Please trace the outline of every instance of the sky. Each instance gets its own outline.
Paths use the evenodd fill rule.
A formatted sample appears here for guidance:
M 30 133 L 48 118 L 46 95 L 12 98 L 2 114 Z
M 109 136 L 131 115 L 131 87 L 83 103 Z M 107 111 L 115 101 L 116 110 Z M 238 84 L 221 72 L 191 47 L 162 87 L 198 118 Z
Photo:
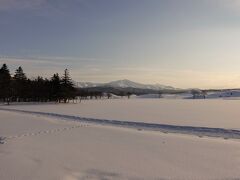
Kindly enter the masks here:
M 240 88 L 240 0 L 234 0 L 104 0 L 0 0 L 0 64 L 7 63 L 12 73 L 18 66 L 22 66 L 30 79 L 39 75 L 49 78 L 54 72 L 62 73 L 65 68 L 69 69 L 72 77 L 75 81 L 108 82 L 113 80 L 126 79 L 142 83 L 152 84 L 157 83 L 182 88 Z

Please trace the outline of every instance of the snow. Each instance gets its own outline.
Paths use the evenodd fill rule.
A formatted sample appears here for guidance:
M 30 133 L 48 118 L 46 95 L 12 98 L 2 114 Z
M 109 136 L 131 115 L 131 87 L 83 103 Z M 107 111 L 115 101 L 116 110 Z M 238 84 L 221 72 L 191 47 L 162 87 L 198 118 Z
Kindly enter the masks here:
M 205 99 L 222 99 L 235 100 L 239 100 L 240 98 L 240 90 L 223 90 L 221 91 L 210 91 L 206 93 Z M 189 92 L 184 92 L 186 93 L 172 94 L 163 94 L 162 93 L 161 98 L 168 99 L 193 99 L 193 95 Z M 146 94 L 142 95 L 136 96 L 136 98 L 146 98 L 150 99 L 159 98 L 159 94 Z M 197 98 L 200 99 L 204 99 L 204 96 L 201 95 Z
M 0 144 L 0 179 L 9 180 L 13 179 L 24 180 L 32 179 L 39 180 L 43 179 L 47 180 L 64 179 L 62 180 L 93 179 L 165 179 L 237 179 L 240 175 L 240 162 L 239 141 L 235 140 L 226 140 L 211 138 L 200 138 L 196 137 L 172 134 L 164 134 L 159 132 L 147 131 L 141 131 L 130 129 L 94 125 L 84 126 L 78 122 L 64 121 L 52 118 L 44 119 L 47 117 L 19 113 L 0 111 L 1 118 L 0 123 L 5 125 L 4 134 L 25 133 L 24 125 L 31 128 L 27 131 L 36 132 L 40 130 L 47 130 L 42 134 L 32 134 L 9 140 L 4 144 Z M 75 126 L 78 124 L 82 126 L 75 128 L 65 131 L 52 131 L 60 126 L 65 127 Z M 14 121 L 22 125 L 22 127 L 16 126 L 12 127 Z
M 238 90 L 226 90 L 224 91 L 214 92 L 208 93 L 207 98 L 211 99 L 215 98 L 213 99 L 218 98 L 229 99 L 233 99 L 240 98 L 240 91 Z
M 137 98 L 148 98 L 146 99 L 155 98 L 160 98 L 160 95 L 158 94 L 143 94 L 145 95 L 141 95 L 134 97 Z
M 0 106 L 0 109 L 6 108 L 11 110 L 0 110 L 0 134 L 1 139 L 0 150 L 0 179 L 9 180 L 16 179 L 21 180 L 42 179 L 49 180 L 106 179 L 204 179 L 238 179 L 240 175 L 240 139 L 231 137 L 224 139 L 223 133 L 229 134 L 231 128 L 240 130 L 239 109 L 240 102 L 235 100 L 225 100 L 215 99 L 211 100 L 157 99 L 113 99 L 111 100 L 86 100 L 79 104 L 31 104 Z M 147 127 L 156 123 L 161 126 Z M 211 136 L 211 131 L 219 136 Z M 200 129 L 203 125 L 206 129 Z M 186 125 L 191 126 L 189 130 Z
M 156 90 L 163 89 L 176 89 L 170 86 L 168 86 L 157 84 L 144 84 L 135 82 L 125 79 L 122 80 L 112 81 L 113 82 L 105 83 L 99 83 L 83 82 L 79 82 L 77 83 L 78 87 L 83 88 L 96 87 L 103 86 L 107 87 L 122 88 L 131 88 L 148 89 Z
M 113 120 L 128 121 L 163 124 L 172 125 L 219 128 L 232 129 L 240 129 L 240 120 L 239 122 L 240 113 L 239 109 L 240 105 L 240 101 L 233 100 L 211 99 L 202 100 L 172 99 L 107 99 L 105 100 L 84 100 L 80 103 L 76 104 L 52 104 L 26 105 L 15 105 L 5 106 L 5 107 L 14 109 L 44 112 L 55 113 L 67 115 L 73 115 L 83 117 L 91 118 Z
M 200 137 L 204 136 L 213 137 L 220 137 L 226 139 L 240 139 L 240 130 L 229 129 L 217 128 L 199 127 L 189 126 L 181 126 L 171 125 L 161 124 L 151 123 L 139 122 L 127 121 L 113 120 L 99 119 L 87 118 L 76 116 L 67 115 L 54 113 L 41 112 L 10 109 L 1 108 L 0 110 L 2 110 L 10 112 L 15 112 L 31 114 L 44 116 L 45 117 L 54 117 L 60 119 L 68 120 L 77 122 L 81 122 L 94 124 L 107 125 L 120 127 L 133 128 L 140 130 L 144 130 L 159 131 L 166 133 L 176 133 L 183 134 L 196 135 Z
M 103 85 L 101 83 L 97 83 L 87 82 L 77 82 L 75 83 L 77 87 L 82 88 L 99 87 L 97 86 Z

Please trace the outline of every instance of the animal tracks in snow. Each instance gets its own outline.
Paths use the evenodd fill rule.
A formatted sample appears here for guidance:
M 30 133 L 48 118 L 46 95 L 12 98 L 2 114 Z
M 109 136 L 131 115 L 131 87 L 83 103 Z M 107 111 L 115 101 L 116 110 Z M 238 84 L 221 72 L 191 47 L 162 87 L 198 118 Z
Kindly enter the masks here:
M 41 112 L 11 109 L 0 108 L 0 110 L 8 111 L 12 112 L 25 113 L 29 114 L 55 118 L 62 120 L 69 120 L 71 121 L 84 123 L 91 124 L 95 124 L 112 126 L 130 128 L 141 130 L 159 131 L 165 133 L 174 133 L 183 134 L 194 135 L 200 137 L 217 137 L 227 139 L 240 139 L 240 130 L 232 129 L 217 128 L 211 127 L 206 127 L 184 126 L 176 125 L 160 124 L 152 123 L 140 122 L 128 121 L 112 120 L 102 119 L 86 118 L 77 116 L 60 114 L 54 113 Z M 64 129 L 60 131 L 66 130 L 69 128 L 62 128 Z
M 69 127 L 58 128 L 56 129 L 44 130 L 36 132 L 25 133 L 23 134 L 8 136 L 4 137 L 0 137 L 0 144 L 4 144 L 6 141 L 20 138 L 32 136 L 37 136 L 46 134 L 50 134 L 66 131 L 72 130 L 77 128 L 86 127 L 89 125 L 81 124 L 81 125 L 77 125 Z

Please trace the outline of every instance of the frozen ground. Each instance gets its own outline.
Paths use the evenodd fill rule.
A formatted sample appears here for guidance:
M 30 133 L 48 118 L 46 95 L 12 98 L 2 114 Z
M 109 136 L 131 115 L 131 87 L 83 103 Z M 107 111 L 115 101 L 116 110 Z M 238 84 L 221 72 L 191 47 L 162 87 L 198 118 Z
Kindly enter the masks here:
M 240 176 L 240 144 L 238 140 L 227 140 L 211 138 L 202 138 L 172 134 L 164 134 L 159 132 L 145 131 L 139 131 L 132 129 L 83 124 L 78 122 L 64 121 L 56 119 L 47 119 L 45 117 L 27 114 L 11 113 L 0 111 L 1 118 L 0 123 L 4 125 L 4 135 L 8 136 L 13 135 L 30 133 L 27 135 L 7 140 L 6 143 L 0 145 L 0 179 L 9 180 L 15 179 L 22 180 L 61 179 L 65 180 L 98 179 L 172 179 L 236 179 Z M 13 121 L 22 126 L 14 126 Z M 40 130 L 45 133 L 37 134 Z
M 196 127 L 203 122 L 205 126 L 214 129 L 218 127 L 227 129 L 231 128 L 240 129 L 238 109 L 240 102 L 236 101 L 214 100 L 146 100 L 136 99 L 132 100 L 86 101 L 80 104 L 63 104 L 57 105 L 51 104 L 2 106 L 1 108 L 8 108 L 42 112 L 33 114 L 26 112 L 4 111 L 0 110 L 0 136 L 5 144 L 0 144 L 0 179 L 7 180 L 43 180 L 82 180 L 89 179 L 93 180 L 124 179 L 195 179 L 238 179 L 240 175 L 240 139 L 227 139 L 192 136 L 191 133 L 186 134 L 166 133 L 149 129 L 130 128 L 94 123 L 88 123 L 81 121 L 71 121 L 83 116 L 93 118 L 101 119 L 137 121 L 148 123 L 158 123 L 173 124 L 178 126 L 189 125 Z M 57 116 L 54 112 L 65 116 Z
M 57 104 L 22 105 L 12 105 L 6 108 L 25 110 L 54 113 L 92 118 L 113 120 L 128 121 L 163 124 L 187 126 L 204 127 L 220 128 L 235 129 L 240 130 L 240 109 L 239 111 L 240 101 L 236 100 L 224 100 L 220 99 L 208 100 L 187 100 L 177 99 L 173 100 L 165 99 L 116 99 L 114 100 L 90 100 L 82 101 L 82 103 L 76 104 Z
M 166 133 L 175 133 L 182 134 L 195 135 L 201 137 L 205 136 L 210 137 L 217 137 L 227 139 L 240 139 L 240 130 L 232 129 L 221 128 L 201 127 L 192 126 L 172 125 L 162 124 L 156 123 L 136 122 L 132 121 L 110 120 L 105 119 L 87 118 L 82 117 L 73 115 L 68 115 L 55 113 L 43 112 L 35 111 L 31 111 L 12 109 L 0 108 L 0 110 L 6 111 L 9 112 L 15 112 L 36 115 L 46 117 L 58 118 L 58 120 L 72 121 L 77 122 L 81 122 L 91 124 L 99 125 L 112 126 L 126 128 L 131 128 L 140 130 L 157 131 L 163 132 Z
M 240 90 L 221 90 L 217 91 L 208 91 L 205 95 L 205 99 L 232 99 L 239 100 L 240 98 Z M 184 92 L 186 93 L 172 94 L 162 94 L 160 97 L 166 99 L 193 99 L 193 96 L 191 92 Z M 159 95 L 160 94 L 144 94 L 146 95 L 132 96 L 134 98 L 140 98 L 150 99 L 159 98 Z M 195 97 L 198 99 L 204 99 L 203 95 L 199 95 L 201 96 Z

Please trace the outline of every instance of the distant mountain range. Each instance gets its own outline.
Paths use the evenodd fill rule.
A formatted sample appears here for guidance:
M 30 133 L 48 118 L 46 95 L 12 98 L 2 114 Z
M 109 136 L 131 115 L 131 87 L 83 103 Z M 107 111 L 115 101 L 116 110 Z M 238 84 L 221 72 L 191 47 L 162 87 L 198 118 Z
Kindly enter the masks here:
M 95 88 L 99 87 L 112 88 L 131 88 L 138 89 L 153 90 L 157 91 L 158 90 L 176 90 L 178 89 L 171 86 L 167 86 L 159 84 L 144 84 L 135 82 L 125 79 L 124 80 L 120 80 L 114 81 L 107 83 L 99 83 L 83 82 L 79 82 L 77 83 L 77 87 L 82 88 Z
M 79 88 L 79 92 L 81 91 L 94 92 L 111 93 L 117 95 L 125 94 L 130 93 L 137 95 L 152 94 L 160 94 L 158 93 L 167 94 L 176 94 L 187 93 L 191 93 L 192 90 L 201 91 L 200 89 L 196 88 L 189 88 L 185 89 L 177 88 L 170 86 L 163 85 L 159 84 L 144 84 L 135 82 L 125 79 L 121 80 L 113 81 L 106 83 L 102 83 L 82 82 L 75 82 L 75 85 Z M 207 89 L 204 91 L 209 92 L 218 92 L 223 93 L 221 92 L 226 91 L 228 95 L 230 90 L 231 91 L 239 91 L 239 89 Z M 226 97 L 220 94 L 219 96 L 221 96 Z

